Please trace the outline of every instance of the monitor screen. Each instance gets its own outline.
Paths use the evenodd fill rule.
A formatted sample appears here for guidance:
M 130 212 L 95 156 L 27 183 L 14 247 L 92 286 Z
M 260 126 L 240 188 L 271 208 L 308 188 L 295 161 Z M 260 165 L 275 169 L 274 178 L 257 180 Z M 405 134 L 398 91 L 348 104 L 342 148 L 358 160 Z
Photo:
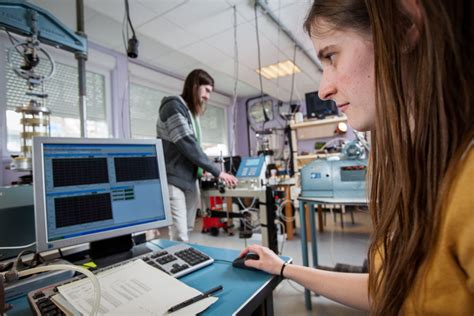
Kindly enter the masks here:
M 243 158 L 236 175 L 237 178 L 257 178 L 261 176 L 262 170 L 265 163 L 265 159 L 263 155 L 258 157 L 245 157 Z
M 33 151 L 35 206 L 35 220 L 37 244 L 37 251 L 42 251 L 80 244 L 170 225 L 171 221 L 167 184 L 161 140 L 136 140 L 65 138 L 42 137 L 34 139 Z
M 310 118 L 319 118 L 321 119 L 327 116 L 333 115 L 337 115 L 338 113 L 337 107 L 334 101 L 330 100 L 324 100 L 320 99 L 318 95 L 318 91 L 313 92 L 305 94 L 306 105 L 307 117 Z

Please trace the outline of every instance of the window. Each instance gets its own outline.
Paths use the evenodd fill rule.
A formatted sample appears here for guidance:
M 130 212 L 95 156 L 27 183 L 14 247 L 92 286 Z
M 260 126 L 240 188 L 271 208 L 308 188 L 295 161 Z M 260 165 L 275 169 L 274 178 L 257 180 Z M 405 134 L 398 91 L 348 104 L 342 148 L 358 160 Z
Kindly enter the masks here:
M 48 97 L 42 104 L 47 106 L 51 111 L 51 136 L 68 137 L 79 137 L 80 133 L 78 85 L 78 77 L 77 68 L 66 64 L 62 63 L 56 61 L 56 71 L 51 80 L 45 82 L 44 87 Z M 106 115 L 106 80 L 105 75 L 90 71 L 86 71 L 86 81 L 87 97 L 86 101 L 87 109 L 87 129 L 88 137 L 108 137 L 109 133 Z M 15 112 L 16 107 L 29 101 L 32 98 L 25 95 L 27 91 L 26 81 L 15 74 L 9 66 L 5 61 L 6 85 L 6 94 L 7 105 L 6 109 L 7 127 L 7 150 L 11 152 L 20 152 L 20 138 L 19 136 L 21 129 L 20 121 L 21 115 Z M 42 67 L 49 67 L 46 62 L 44 65 L 40 62 L 38 68 L 40 73 Z M 20 58 L 17 53 L 14 58 Z
M 184 82 L 179 79 L 143 66 L 129 63 L 128 67 L 131 79 L 129 90 L 130 118 L 131 136 L 135 138 L 156 138 L 156 121 L 158 117 L 158 110 L 164 96 L 180 95 Z M 230 98 L 221 94 L 215 92 L 211 94 L 210 102 L 207 106 L 207 110 L 201 118 L 202 140 L 202 146 L 207 155 L 211 156 L 225 155 L 229 154 L 227 123 L 227 107 L 231 102 Z
M 156 123 L 159 108 L 162 98 L 166 96 L 179 94 L 179 92 L 167 92 L 152 88 L 136 83 L 130 83 L 130 112 L 131 132 L 133 138 L 156 138 Z M 200 118 L 202 134 L 202 146 L 206 154 L 210 156 L 217 156 L 221 154 L 228 155 L 229 149 L 228 149 L 227 126 L 226 111 L 225 107 L 216 105 L 208 104 L 204 115 Z M 211 95 L 211 103 L 213 95 Z
M 170 94 L 164 92 L 141 85 L 132 83 L 130 85 L 130 117 L 132 138 L 156 138 L 156 122 L 159 108 L 162 98 Z
M 208 104 L 204 115 L 200 118 L 202 134 L 202 146 L 207 155 L 212 156 L 218 156 L 222 153 L 224 155 L 229 155 L 228 139 L 227 134 L 227 121 L 225 108 L 215 105 Z

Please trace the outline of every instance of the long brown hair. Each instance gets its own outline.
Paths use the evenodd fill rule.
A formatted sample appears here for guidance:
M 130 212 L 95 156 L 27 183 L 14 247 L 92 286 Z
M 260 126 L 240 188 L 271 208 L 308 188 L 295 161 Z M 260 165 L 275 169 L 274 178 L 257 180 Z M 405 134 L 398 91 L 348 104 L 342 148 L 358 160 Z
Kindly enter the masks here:
M 311 33 L 313 24 L 320 17 L 339 28 L 347 28 L 362 31 L 361 25 L 370 25 L 374 45 L 376 96 L 376 110 L 375 127 L 371 134 L 371 147 L 368 183 L 370 201 L 369 206 L 374 228 L 369 254 L 369 288 L 372 314 L 383 315 L 398 314 L 414 283 L 415 277 L 422 272 L 420 268 L 430 255 L 429 250 L 436 238 L 436 229 L 439 224 L 442 206 L 462 153 L 474 137 L 473 89 L 474 85 L 473 67 L 468 64 L 473 56 L 473 4 L 469 1 L 421 0 L 422 16 L 421 23 L 414 23 L 399 1 L 336 1 L 346 10 L 340 10 L 336 18 L 334 9 L 321 13 L 323 3 L 328 2 L 329 7 L 335 6 L 334 0 L 320 1 L 316 0 L 305 23 L 306 29 Z M 407 40 L 408 31 L 414 27 L 418 28 L 419 38 L 414 43 Z M 382 259 L 380 266 L 375 266 L 372 260 L 377 257 Z M 360 6 L 365 6 L 366 14 L 360 13 Z M 337 21 L 353 21 L 342 24 Z M 359 10 L 349 10 L 356 6 Z
M 195 116 L 197 115 L 201 106 L 201 102 L 198 94 L 199 86 L 204 85 L 210 85 L 214 88 L 214 79 L 205 71 L 201 69 L 195 69 L 187 75 L 184 85 L 182 95 L 181 95 L 186 102 L 190 111 Z

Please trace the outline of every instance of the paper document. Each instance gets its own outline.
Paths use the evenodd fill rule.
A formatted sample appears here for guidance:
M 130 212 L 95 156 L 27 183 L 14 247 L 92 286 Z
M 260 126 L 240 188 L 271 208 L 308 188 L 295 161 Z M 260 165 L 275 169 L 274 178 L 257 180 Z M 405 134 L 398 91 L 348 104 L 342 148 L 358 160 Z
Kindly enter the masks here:
M 101 288 L 101 302 L 99 315 L 165 315 L 169 308 L 202 293 L 169 275 L 149 265 L 140 259 L 118 267 L 97 274 Z M 90 315 L 94 301 L 94 289 L 90 280 L 86 278 L 75 282 L 58 287 L 60 293 L 76 310 L 85 315 Z M 170 314 L 174 315 L 194 315 L 204 310 L 218 299 L 217 297 L 209 297 Z

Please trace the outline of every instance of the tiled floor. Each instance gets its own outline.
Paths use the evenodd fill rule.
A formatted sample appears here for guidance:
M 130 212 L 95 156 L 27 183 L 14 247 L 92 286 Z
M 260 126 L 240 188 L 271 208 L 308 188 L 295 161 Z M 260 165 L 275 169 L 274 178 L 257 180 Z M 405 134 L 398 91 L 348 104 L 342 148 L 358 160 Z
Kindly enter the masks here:
M 342 263 L 354 265 L 361 265 L 366 257 L 371 226 L 369 214 L 362 212 L 355 212 L 355 224 L 351 223 L 349 214 L 345 214 L 345 228 L 341 229 L 338 216 L 338 222 L 334 224 L 329 215 L 325 233 L 318 233 L 318 252 L 320 265 L 333 266 L 337 263 Z M 312 311 L 307 311 L 304 305 L 303 288 L 297 284 L 286 280 L 279 285 L 274 292 L 274 311 L 276 316 L 290 315 L 294 316 L 313 315 L 323 316 L 342 315 L 368 315 L 368 313 L 349 308 L 322 297 L 312 296 Z M 201 224 L 199 218 L 196 226 L 190 237 L 190 242 L 204 245 L 242 250 L 246 245 L 245 240 L 239 239 L 237 235 L 229 236 L 221 230 L 219 236 L 215 237 L 201 233 Z M 302 264 L 301 245 L 299 236 L 278 246 L 283 248 L 282 254 L 293 258 L 295 264 Z M 259 243 L 259 240 L 251 240 L 247 243 Z M 166 238 L 163 234 L 161 238 Z

